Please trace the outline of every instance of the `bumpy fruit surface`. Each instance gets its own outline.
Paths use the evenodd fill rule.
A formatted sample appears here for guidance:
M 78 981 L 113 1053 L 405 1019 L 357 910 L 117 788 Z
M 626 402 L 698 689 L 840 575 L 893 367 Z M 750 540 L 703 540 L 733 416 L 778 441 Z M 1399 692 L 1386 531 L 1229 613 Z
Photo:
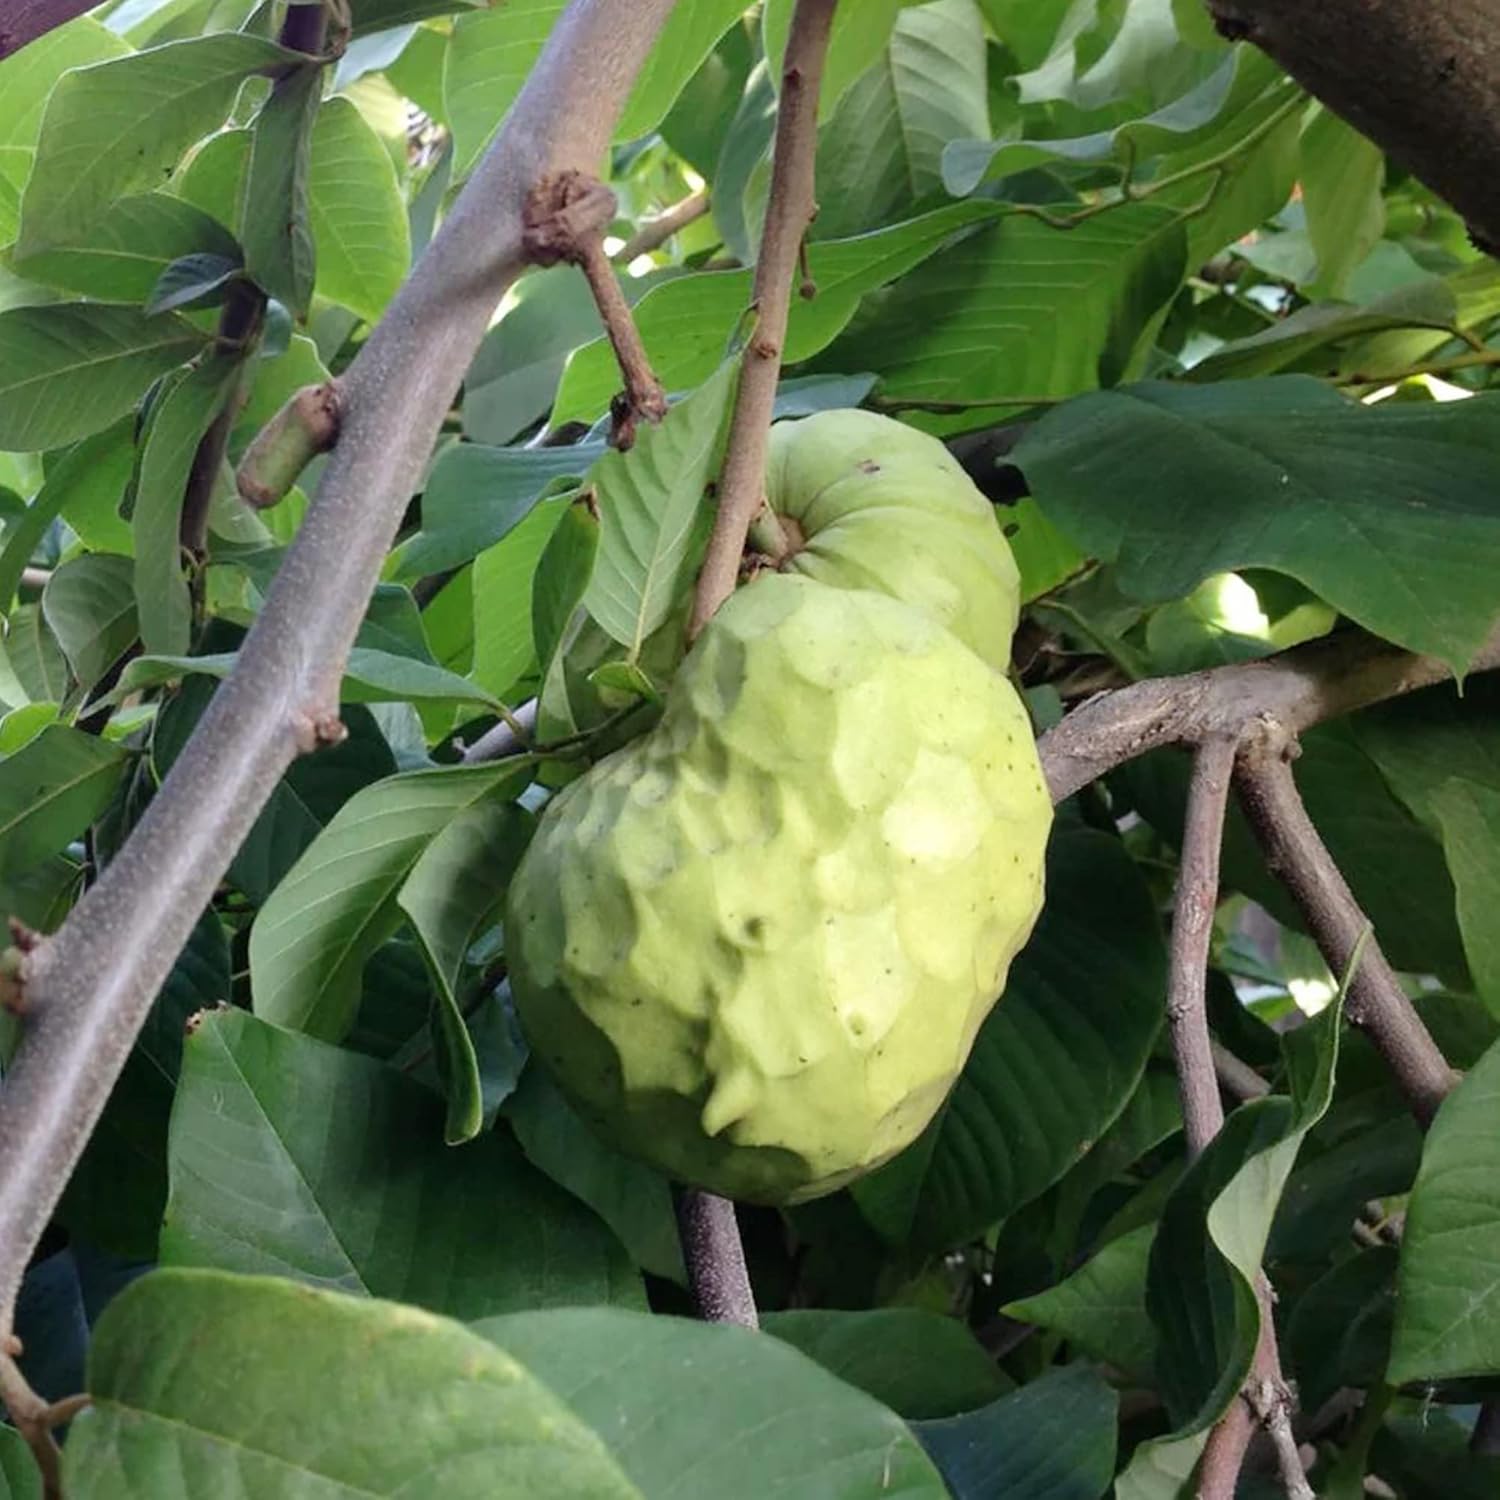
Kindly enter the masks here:
M 800 546 L 782 567 L 831 586 L 881 591 L 924 610 L 999 670 L 1006 670 L 1018 615 L 1020 585 L 1016 565 L 990 505 L 940 441 L 892 419 L 862 410 L 837 410 L 773 427 L 766 482 L 768 508 L 796 522 Z
M 752 1201 L 788 1202 L 828 1192 L 898 1152 L 924 1128 L 953 1082 L 1042 904 L 1042 857 L 1052 814 L 1025 710 L 1008 682 L 932 618 L 891 597 L 765 573 L 724 604 L 678 672 L 658 727 L 592 768 L 551 803 L 511 888 L 505 922 L 513 991 L 531 1045 L 578 1107 L 610 1141 L 686 1182 Z

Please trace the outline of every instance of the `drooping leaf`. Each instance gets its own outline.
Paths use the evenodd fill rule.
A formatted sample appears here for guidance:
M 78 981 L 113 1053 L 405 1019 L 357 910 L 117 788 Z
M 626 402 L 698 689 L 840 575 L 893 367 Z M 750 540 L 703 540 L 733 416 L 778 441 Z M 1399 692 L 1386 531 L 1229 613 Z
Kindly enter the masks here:
M 154 313 L 219 305 L 225 300 L 229 287 L 242 278 L 244 274 L 237 255 L 233 258 L 211 253 L 196 253 L 173 260 L 166 266 L 154 284 L 146 301 L 146 312 Z
M 1385 224 L 1385 209 L 1381 196 L 1385 163 L 1383 151 L 1344 120 L 1321 108 L 1302 133 L 1300 182 L 1310 238 L 1318 259 L 1317 289 L 1330 298 L 1343 295 L 1349 275 L 1380 238 Z
M 578 498 L 568 506 L 539 558 L 532 586 L 532 631 L 538 663 L 544 673 L 558 650 L 574 614 L 583 603 L 595 569 L 601 541 L 601 524 L 597 512 L 597 498 Z
M 176 315 L 148 317 L 132 308 L 80 303 L 17 309 L 0 314 L 0 449 L 28 450 L 57 448 L 102 430 L 133 407 L 153 381 L 200 352 L 206 335 Z
M 474 637 L 473 676 L 494 698 L 504 698 L 530 669 L 537 657 L 533 632 L 533 594 L 538 566 L 552 535 L 570 507 L 570 499 L 560 498 L 537 504 L 503 540 L 478 555 L 472 570 Z
M 224 1009 L 201 1016 L 187 1041 L 170 1142 L 170 1192 L 160 1245 L 163 1263 L 286 1275 L 343 1292 L 389 1297 L 466 1320 L 524 1308 L 615 1301 L 639 1305 L 641 1288 L 617 1242 L 597 1219 L 530 1166 L 505 1132 L 492 1132 L 460 1149 L 444 1145 L 442 1101 L 386 1064 L 267 1025 L 240 1010 Z
M 239 84 L 250 76 L 305 62 L 301 55 L 251 33 L 227 31 L 182 40 L 66 73 L 48 99 L 37 144 L 36 159 L 24 193 L 17 251 L 23 258 L 41 249 L 83 241 L 99 214 L 118 198 L 157 186 L 173 171 L 185 149 L 223 123 Z
M 448 1104 L 445 1139 L 451 1146 L 471 1139 L 481 1131 L 485 1112 L 476 1049 L 465 1022 L 458 985 L 464 956 L 487 922 L 493 920 L 530 834 L 530 817 L 513 803 L 484 800 L 462 810 L 427 846 L 401 887 L 398 900 L 427 959 L 437 991 L 436 1023 L 445 1047 L 447 1066 L 444 1080 Z
M 1047 414 L 1028 434 L 1014 455 L 1045 513 L 1093 554 L 1116 562 L 1121 589 L 1144 603 L 1179 597 L 1209 574 L 1257 565 L 1288 573 L 1367 628 L 1411 649 L 1437 655 L 1461 670 L 1495 621 L 1494 570 L 1500 563 L 1500 510 L 1495 501 L 1500 452 L 1488 398 L 1442 405 L 1358 405 L 1310 378 L 1287 376 L 1202 387 L 1151 382 L 1082 397 Z M 1154 497 L 1150 506 L 1120 503 L 1130 493 Z M 1402 565 L 1419 553 L 1421 568 Z
M 779 1341 L 738 1328 L 601 1308 L 525 1313 L 485 1320 L 474 1327 L 543 1379 L 609 1447 L 617 1462 L 644 1495 L 774 1494 L 787 1500 L 824 1500 L 835 1494 L 855 1500 L 897 1495 L 904 1500 L 943 1500 L 943 1483 L 903 1423 L 871 1398 L 846 1385 Z
M 835 10 L 819 92 L 819 123 L 826 123 L 845 91 L 882 55 L 901 8 L 901 0 L 867 0 L 867 4 Z M 795 0 L 768 0 L 762 11 L 764 49 L 772 78 L 780 77 Z
M 954 1246 L 1009 1215 L 1042 1193 L 1085 1153 L 1125 1105 L 1140 1079 L 1161 1021 L 1166 956 L 1148 892 L 1137 870 L 1117 842 L 1095 831 L 1058 824 L 1049 847 L 1046 903 L 1034 934 L 1012 967 L 1004 996 L 982 1026 L 965 1070 L 934 1124 L 893 1163 L 857 1183 L 852 1191 L 867 1217 L 888 1238 L 934 1248 Z
M 695 4 L 673 8 L 635 82 L 614 133 L 615 141 L 632 141 L 650 132 L 660 123 L 688 81 L 727 29 L 737 21 L 745 7 L 736 0 L 699 0 Z
M 703 495 L 717 468 L 725 422 L 737 384 L 738 362 L 726 361 L 712 379 L 670 410 L 660 424 L 641 426 L 629 452 L 610 451 L 591 473 L 602 521 L 599 551 L 583 606 L 613 639 L 626 647 L 631 660 L 638 656 L 646 638 L 660 626 L 696 570 L 700 557 L 693 544 L 705 542 Z
M 1389 1354 L 1395 1299 L 1397 1248 L 1388 1245 L 1365 1248 L 1346 1261 L 1338 1262 L 1299 1297 L 1283 1339 L 1288 1373 L 1297 1380 L 1300 1400 L 1305 1410 L 1318 1410 L 1339 1388 L 1378 1386 L 1382 1381 Z
M 0 878 L 12 878 L 65 847 L 86 829 L 107 805 L 128 761 L 125 751 L 110 742 L 55 723 L 43 729 L 34 739 L 0 762 Z
M 1497 1154 L 1500 1131 L 1500 1046 L 1499 1042 L 1485 1054 L 1442 1105 L 1425 1141 L 1421 1167 L 1410 1199 L 1401 1248 L 1395 1322 L 1387 1379 L 1394 1384 L 1500 1371 L 1500 1266 L 1492 1252 L 1500 1226 Z
M 42 594 L 42 607 L 47 623 L 59 643 L 79 684 L 86 689 L 92 687 L 136 640 L 138 632 L 134 584 L 134 565 L 129 558 L 106 554 L 84 554 L 65 563 L 51 575 Z
M 526 783 L 528 764 L 502 763 L 401 774 L 371 786 L 351 798 L 295 865 L 261 909 L 250 935 L 250 968 L 256 1014 L 270 1021 L 334 1041 L 346 1034 L 359 1001 L 361 972 L 369 956 L 399 925 L 398 891 L 428 843 L 462 812 L 488 797 L 502 798 Z
M 134 584 L 138 624 L 143 651 L 168 655 L 186 653 L 192 631 L 192 607 L 188 583 L 182 571 L 180 525 L 186 488 L 202 437 L 230 396 L 241 369 L 240 360 L 232 355 L 217 355 L 169 380 L 152 406 L 143 437 L 132 521 L 135 557 Z
M 1109 1487 L 1115 1463 L 1117 1394 L 1098 1374 L 1082 1364 L 1053 1371 L 981 1409 L 965 1415 L 916 1424 L 915 1431 L 941 1471 L 954 1500 L 985 1500 L 1002 1496 L 1017 1500 L 1098 1500 Z
M 323 71 L 321 64 L 304 62 L 279 80 L 252 123 L 241 219 L 246 272 L 262 289 L 300 319 L 308 312 L 315 272 L 315 257 L 309 215 L 309 176 L 312 133 L 322 97 Z
M 156 1500 L 189 1493 L 173 1476 L 187 1475 L 193 1490 L 254 1500 L 327 1500 L 336 1495 L 383 1497 L 439 1492 L 448 1500 L 521 1500 L 543 1494 L 607 1500 L 643 1500 L 599 1442 L 549 1388 L 510 1356 L 454 1322 L 409 1307 L 322 1291 L 277 1278 L 176 1268 L 155 1273 L 130 1286 L 106 1310 L 90 1353 L 88 1387 L 93 1401 L 70 1435 L 66 1463 L 68 1494 L 82 1500 Z M 317 1441 L 308 1440 L 308 1421 L 316 1422 Z

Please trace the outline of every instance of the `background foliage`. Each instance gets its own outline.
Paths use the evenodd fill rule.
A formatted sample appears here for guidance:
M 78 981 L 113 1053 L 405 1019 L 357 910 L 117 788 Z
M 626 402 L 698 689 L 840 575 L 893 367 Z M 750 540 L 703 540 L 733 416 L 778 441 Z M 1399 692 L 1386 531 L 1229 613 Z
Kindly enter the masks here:
M 1264 1256 L 1320 1492 L 1357 1496 L 1366 1472 L 1410 1500 L 1495 1493 L 1500 1459 L 1465 1451 L 1476 1405 L 1500 1391 L 1500 699 L 1482 674 L 1309 733 L 1297 777 L 1313 816 L 1450 1063 L 1470 1070 L 1425 1141 L 1362 1036 L 1340 1034 L 1333 982 L 1238 820 L 1230 820 L 1210 988 L 1217 1039 L 1270 1084 L 1187 1171 L 1163 1022 L 1165 916 L 1181 837 L 1186 765 L 1153 752 L 1063 805 L 1050 851 L 1048 908 L 946 1109 L 908 1153 L 845 1193 L 786 1212 L 741 1212 L 764 1334 L 691 1324 L 667 1183 L 589 1134 L 525 1051 L 509 1007 L 497 911 L 546 789 L 648 721 L 671 674 L 706 524 L 769 179 L 769 146 L 791 0 L 682 0 L 627 105 L 610 161 L 621 246 L 654 212 L 697 192 L 710 210 L 616 268 L 673 410 L 623 455 L 603 443 L 618 370 L 577 270 L 533 271 L 499 307 L 372 600 L 342 686 L 348 739 L 289 770 L 161 993 L 25 1288 L 20 1329 L 37 1389 L 94 1395 L 66 1446 L 71 1496 L 392 1493 L 424 1477 L 448 1495 L 885 1495 L 1147 1500 L 1176 1496 L 1207 1430 L 1233 1400 L 1256 1343 L 1253 1277 Z M 1002 510 L 1029 604 L 1015 666 L 1039 728 L 1100 687 L 1257 657 L 1355 625 L 1465 671 L 1497 621 L 1500 432 L 1489 393 L 1500 279 L 1449 209 L 1251 50 L 1227 45 L 1187 0 L 845 0 L 831 44 L 817 146 L 819 213 L 788 335 L 780 416 L 866 402 L 950 439 Z M 353 40 L 329 67 L 277 43 L 275 7 L 246 0 L 116 0 L 0 62 L 0 906 L 31 927 L 52 930 L 149 801 L 253 621 L 317 477 L 262 514 L 236 500 L 230 466 L 287 396 L 346 367 L 494 132 L 563 7 L 560 1 L 353 0 Z M 532 696 L 554 757 L 462 767 L 458 748 Z M 0 1497 L 39 1494 L 22 1445 L 0 1428 Z M 219 473 L 193 476 L 201 438 L 218 422 L 228 434 Z M 203 507 L 201 556 L 179 546 L 184 503 Z

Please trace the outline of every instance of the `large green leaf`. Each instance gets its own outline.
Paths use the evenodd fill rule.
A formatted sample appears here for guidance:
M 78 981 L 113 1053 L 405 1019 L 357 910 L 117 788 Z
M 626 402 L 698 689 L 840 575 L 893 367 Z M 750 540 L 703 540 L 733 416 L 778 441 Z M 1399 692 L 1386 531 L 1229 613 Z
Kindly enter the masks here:
M 13 755 L 0 759 L 0 878 L 14 876 L 60 850 L 87 828 L 108 804 L 128 760 L 126 753 L 111 742 L 53 723 Z
M 308 189 L 312 128 L 320 107 L 324 74 L 321 66 L 307 61 L 279 80 L 252 123 L 240 221 L 246 271 L 267 295 L 280 301 L 295 318 L 306 317 L 313 289 L 315 258 L 308 212 Z
M 100 213 L 119 197 L 156 187 L 175 169 L 186 148 L 222 124 L 244 79 L 304 61 L 301 55 L 251 33 L 223 31 L 157 47 L 73 71 L 61 79 L 46 103 L 33 169 L 23 197 L 17 253 L 24 257 L 42 249 L 85 239 Z
M 957 1320 L 915 1307 L 885 1307 L 856 1312 L 813 1308 L 763 1314 L 760 1325 L 765 1333 L 788 1343 L 849 1384 L 868 1393 L 907 1419 L 937 1419 L 976 1409 L 1004 1394 L 1011 1384 L 966 1326 Z
M 741 0 L 695 0 L 692 4 L 674 6 L 635 83 L 615 130 L 616 141 L 631 141 L 652 131 L 661 122 L 687 82 L 746 7 Z
M 89 1358 L 90 1409 L 73 1425 L 66 1456 L 67 1493 L 76 1500 L 193 1500 L 206 1495 L 234 1495 L 244 1500 L 314 1500 L 441 1495 L 444 1500 L 643 1500 L 603 1447 L 549 1388 L 508 1355 L 456 1323 L 408 1307 L 328 1293 L 281 1279 L 170 1269 L 146 1277 L 115 1298 L 101 1319 Z
M 1033 218 L 1011 217 L 968 237 L 914 271 L 878 315 L 863 323 L 829 354 L 843 368 L 875 368 L 883 372 L 882 393 L 900 399 L 962 401 L 1048 399 L 1072 395 L 1117 377 L 1128 368 L 1137 338 L 1176 293 L 1187 268 L 1184 224 L 1179 211 L 1150 202 L 1130 204 L 1083 222 L 1065 233 Z
M 101 430 L 132 408 L 152 382 L 199 352 L 207 338 L 190 323 L 172 314 L 148 317 L 133 308 L 79 303 L 16 309 L 0 315 L 0 449 L 23 450 L 56 448 Z
M 981 1026 L 971 1057 L 942 1112 L 924 1134 L 889 1166 L 855 1184 L 854 1195 L 873 1224 L 891 1239 L 942 1249 L 972 1237 L 1037 1197 L 1083 1156 L 1125 1106 L 1139 1082 L 1161 1021 L 1166 958 L 1151 898 L 1140 872 L 1115 839 L 1096 831 L 1059 822 L 1048 853 L 1046 905 L 1031 940 L 1012 966 L 1004 997 Z
M 1497 613 L 1494 576 L 1500 565 L 1500 440 L 1489 397 L 1448 404 L 1363 406 L 1310 378 L 1289 376 L 1203 387 L 1150 382 L 1082 397 L 1046 414 L 1014 453 L 1046 515 L 1094 554 L 1117 562 L 1119 586 L 1143 603 L 1178 598 L 1210 574 L 1256 565 L 1283 571 L 1374 632 L 1463 668 L 1491 628 Z M 1151 495 L 1151 505 L 1122 503 L 1130 495 Z
M 861 4 L 835 10 L 819 92 L 819 122 L 826 123 L 843 95 L 883 54 L 904 0 L 866 0 Z M 779 80 L 796 0 L 768 0 L 762 10 L 763 45 L 772 77 Z
M 1050 1372 L 1019 1390 L 967 1415 L 916 1424 L 917 1435 L 938 1465 L 955 1500 L 1098 1500 L 1108 1488 L 1115 1468 L 1117 1395 L 1104 1378 L 1085 1365 L 1073 1365 Z
M 395 897 L 428 843 L 464 811 L 488 797 L 502 798 L 526 784 L 529 767 L 504 764 L 404 773 L 374 785 L 353 796 L 297 863 L 262 908 L 251 931 L 249 956 L 256 1013 L 268 1020 L 335 1041 L 347 1033 L 359 1001 L 361 973 L 370 955 L 394 932 L 402 917 Z
M 538 1306 L 641 1300 L 640 1285 L 617 1241 L 593 1215 L 530 1166 L 507 1134 L 494 1131 L 457 1150 L 444 1144 L 442 1101 L 386 1064 L 264 1024 L 240 1010 L 226 1009 L 201 1016 L 186 1043 L 170 1141 L 170 1191 L 161 1238 L 162 1263 L 287 1275 L 335 1290 L 388 1297 L 465 1319 Z
M 628 452 L 611 451 L 602 458 L 591 475 L 601 515 L 601 543 L 583 606 L 612 638 L 627 647 L 631 660 L 638 656 L 646 638 L 660 626 L 696 571 L 705 537 L 703 499 L 707 486 L 716 473 L 725 423 L 737 383 L 738 361 L 726 361 L 712 379 L 670 410 L 661 423 L 642 427 Z
M 851 320 L 862 296 L 908 272 L 963 229 L 1004 212 L 1000 205 L 975 202 L 955 204 L 865 236 L 815 243 L 809 247 L 809 269 L 818 291 L 812 299 L 795 299 L 790 314 L 782 362 L 791 364 L 806 360 L 829 343 Z M 656 371 L 668 390 L 688 390 L 704 382 L 723 360 L 728 344 L 745 316 L 750 301 L 751 271 L 736 270 L 679 276 L 654 288 L 636 305 L 636 320 Z M 619 384 L 618 367 L 608 342 L 600 339 L 578 350 L 568 364 L 552 413 L 553 425 L 574 419 L 593 420 L 605 411 Z M 888 348 L 879 361 L 841 362 L 841 371 L 883 367 Z
M 862 68 L 844 97 L 819 134 L 817 165 L 820 208 L 815 233 L 825 239 L 885 223 L 943 191 L 942 155 L 949 141 L 988 135 L 987 59 L 982 18 L 972 0 L 945 0 L 905 9 L 883 1 L 838 11 L 835 17 L 845 20 L 839 39 L 858 37 L 863 49 L 874 42 L 873 66 Z M 888 45 L 880 49 L 882 28 L 890 32 Z M 830 63 L 840 61 L 831 46 Z
M 308 198 L 311 226 L 317 253 L 317 293 L 374 323 L 403 280 L 410 262 L 410 237 L 406 208 L 390 153 L 350 99 L 335 96 L 324 103 L 312 130 Z
M 1340 117 L 1321 108 L 1302 133 L 1300 183 L 1310 239 L 1319 261 L 1316 288 L 1321 295 L 1332 297 L 1343 295 L 1350 271 L 1361 262 L 1382 235 L 1386 217 L 1381 195 L 1385 166 L 1384 152 Z
M 1486 1053 L 1443 1104 L 1427 1136 L 1420 1170 L 1410 1199 L 1401 1249 L 1395 1324 L 1387 1380 L 1396 1383 L 1500 1372 L 1500 1262 L 1494 1251 L 1500 1232 L 1500 1046 L 1498 1042 Z
M 467 951 L 486 925 L 496 917 L 510 878 L 529 840 L 531 818 L 513 803 L 483 800 L 461 811 L 427 846 L 402 885 L 398 899 L 426 956 L 437 991 L 436 1021 L 446 1052 L 445 1089 L 449 1100 L 444 1137 L 450 1145 L 470 1140 L 481 1131 L 484 1115 L 478 1057 L 461 1008 L 460 975 Z
M 47 32 L 0 62 L 0 94 L 6 105 L 0 120 L 0 245 L 12 241 L 18 223 L 21 196 L 33 162 L 36 139 L 47 97 L 60 77 L 68 70 L 130 53 L 130 48 L 99 21 L 87 15 Z
M 46 250 L 27 259 L 20 267 L 28 278 L 99 301 L 144 305 L 169 265 L 186 256 L 202 254 L 237 262 L 239 253 L 235 240 L 218 222 L 189 203 L 160 191 L 118 199 L 91 225 L 85 239 L 78 244 Z
M 944 1500 L 943 1483 L 899 1418 L 780 1342 L 742 1329 L 600 1308 L 516 1314 L 483 1321 L 474 1328 L 535 1372 L 608 1444 L 616 1460 L 642 1493 L 656 1500 L 693 1500 L 706 1495 L 778 1496 L 778 1500 L 887 1500 Z

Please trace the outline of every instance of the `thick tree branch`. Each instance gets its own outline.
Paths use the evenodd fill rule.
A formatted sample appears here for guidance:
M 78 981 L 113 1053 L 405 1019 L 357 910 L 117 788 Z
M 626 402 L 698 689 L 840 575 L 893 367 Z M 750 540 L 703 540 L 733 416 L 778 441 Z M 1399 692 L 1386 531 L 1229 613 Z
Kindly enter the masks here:
M 1271 869 L 1295 900 L 1332 973 L 1346 975 L 1360 940 L 1369 927 L 1337 865 L 1316 830 L 1298 793 L 1291 769 L 1293 742 L 1274 726 L 1243 751 L 1236 772 L 1241 802 Z M 1348 1018 L 1365 1030 L 1393 1072 L 1413 1112 L 1425 1128 L 1457 1079 L 1422 1022 L 1377 942 L 1369 940 L 1349 984 Z
M 228 678 L 129 841 L 56 933 L 29 956 L 23 1039 L 0 1093 L 0 1337 L 8 1332 L 21 1275 L 155 995 L 231 858 L 308 732 L 336 710 L 342 669 L 385 555 L 464 373 L 506 288 L 523 269 L 522 208 L 533 185 L 551 172 L 592 170 L 605 149 L 621 107 L 671 5 L 671 0 L 575 0 L 559 20 L 500 133 L 389 310 L 341 381 L 343 426 L 313 504 Z
M 738 1229 L 734 1204 L 726 1198 L 695 1190 L 683 1190 L 676 1199 L 679 1229 L 690 1286 L 701 1315 L 707 1321 L 735 1323 L 752 1329 L 760 1326 Z
M 790 308 L 791 291 L 805 234 L 816 212 L 814 170 L 819 89 L 836 0 L 797 0 L 786 48 L 768 204 L 751 296 L 757 321 L 745 352 L 718 494 L 714 525 L 698 583 L 687 635 L 693 639 L 734 589 L 750 523 L 763 503 L 767 443 Z
M 1500 111 L 1500 46 L 1496 46 L 1496 12 L 1490 0 L 1240 0 L 1207 0 L 1208 8 L 1223 35 L 1253 42 L 1331 110 L 1346 119 L 1455 207 L 1466 220 L 1477 243 L 1493 253 L 1500 245 L 1500 137 L 1495 124 Z
M 1220 852 L 1235 749 L 1233 741 L 1210 740 L 1197 750 L 1194 759 L 1172 925 L 1167 1010 L 1189 1158 L 1199 1155 L 1222 1127 L 1224 1120 L 1206 1012 L 1206 975 L 1218 893 Z
M 1045 773 L 1055 803 L 1129 760 L 1166 745 L 1196 746 L 1211 738 L 1245 739 L 1259 719 L 1271 720 L 1293 734 L 1379 702 L 1452 678 L 1451 669 L 1445 662 L 1399 649 L 1362 632 L 1344 631 L 1262 660 L 1135 684 L 1084 703 L 1042 738 L 1040 746 Z M 1500 627 L 1498 623 L 1470 664 L 1473 672 L 1500 667 Z

